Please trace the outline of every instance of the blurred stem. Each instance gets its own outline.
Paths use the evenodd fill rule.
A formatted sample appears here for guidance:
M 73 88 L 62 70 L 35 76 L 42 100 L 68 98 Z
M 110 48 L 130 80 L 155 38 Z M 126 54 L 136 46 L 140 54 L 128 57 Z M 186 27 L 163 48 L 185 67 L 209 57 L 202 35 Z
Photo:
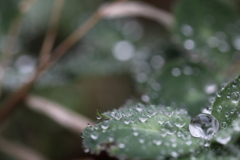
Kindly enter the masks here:
M 28 106 L 28 107 L 37 112 L 39 112 L 49 117 L 56 122 L 62 126 L 77 134 L 81 134 L 87 125 L 89 123 L 94 126 L 95 122 L 88 118 L 82 115 L 71 110 L 67 109 L 67 107 L 62 106 L 50 100 L 37 96 L 28 96 L 25 101 Z
M 0 73 L 1 71 L 0 80 L 0 95 L 1 97 L 2 88 L 2 84 L 4 80 L 5 74 L 6 71 L 5 71 L 9 64 L 13 54 L 15 45 L 17 44 L 18 36 L 19 35 L 22 24 L 22 16 L 25 12 L 26 13 L 33 3 L 34 2 L 38 1 L 36 0 L 22 0 L 19 4 L 19 9 L 21 13 L 15 18 L 11 24 L 6 42 L 2 57 L 1 56 L 0 67 Z
M 14 143 L 0 137 L 0 150 L 5 153 L 17 159 L 26 160 L 48 160 L 48 158 L 47 158 L 30 148 L 25 146 Z
M 6 44 L 4 49 L 3 54 L 1 58 L 0 67 L 1 71 L 0 80 L 0 95 L 1 97 L 2 89 L 2 85 L 5 75 L 5 71 L 8 66 L 14 51 L 14 46 L 15 46 L 17 42 L 17 38 L 19 34 L 20 29 L 22 25 L 22 20 L 21 15 L 18 15 L 13 21 L 10 27 L 10 29 L 7 37 Z
M 101 15 L 101 10 L 99 10 L 82 25 L 77 29 L 67 38 L 52 52 L 51 56 L 48 61 L 43 61 L 33 76 L 28 83 L 27 83 L 23 86 L 16 92 L 9 96 L 3 103 L 0 110 L 0 124 L 1 124 L 13 113 L 15 109 L 17 109 L 24 100 L 26 97 L 28 93 L 36 81 L 42 74 L 45 71 L 49 68 L 62 56 L 75 44 L 97 24 L 103 17 L 102 13 Z M 116 1 L 112 3 L 119 3 L 119 1 Z M 123 2 L 127 0 L 125 0 L 120 1 Z
M 57 31 L 61 13 L 62 9 L 64 5 L 64 1 L 66 0 L 55 0 L 53 8 L 53 13 L 52 11 L 51 19 L 49 25 L 49 27 L 46 34 L 45 38 L 43 42 L 43 45 L 40 52 L 39 63 L 40 66 L 44 61 L 48 61 L 55 40 Z

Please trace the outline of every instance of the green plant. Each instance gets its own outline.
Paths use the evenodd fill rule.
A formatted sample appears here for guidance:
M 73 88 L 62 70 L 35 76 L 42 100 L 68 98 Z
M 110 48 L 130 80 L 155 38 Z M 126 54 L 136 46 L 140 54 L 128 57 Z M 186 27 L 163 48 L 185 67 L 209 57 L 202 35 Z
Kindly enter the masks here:
M 240 159 L 238 144 L 239 140 L 240 122 L 239 118 L 240 112 L 240 78 L 237 78 L 225 86 L 222 87 L 218 93 L 217 89 L 222 82 L 233 78 L 228 78 L 230 72 L 232 77 L 236 76 L 239 72 L 239 67 L 234 70 L 229 70 L 234 66 L 236 67 L 238 62 L 234 64 L 233 57 L 239 57 L 240 44 L 239 19 L 237 13 L 234 9 L 232 3 L 215 0 L 182 0 L 176 3 L 174 18 L 175 22 L 171 29 L 174 41 L 168 40 L 174 45 L 183 46 L 184 50 L 178 50 L 171 54 L 167 49 L 162 52 L 150 53 L 146 55 L 140 53 L 133 58 L 134 76 L 137 84 L 137 88 L 143 93 L 140 100 L 129 101 L 119 109 L 103 113 L 98 112 L 97 116 L 100 122 L 94 126 L 89 125 L 83 132 L 83 144 L 87 152 L 98 155 L 101 151 L 105 151 L 110 155 L 122 159 L 190 159 Z M 200 111 L 211 113 L 219 122 L 219 131 L 212 137 L 205 139 L 193 137 L 189 131 L 190 118 L 202 112 Z

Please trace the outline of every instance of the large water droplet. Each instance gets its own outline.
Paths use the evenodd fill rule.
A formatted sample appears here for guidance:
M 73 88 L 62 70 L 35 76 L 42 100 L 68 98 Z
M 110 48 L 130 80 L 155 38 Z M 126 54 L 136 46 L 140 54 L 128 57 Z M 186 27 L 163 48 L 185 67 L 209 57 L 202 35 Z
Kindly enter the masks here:
M 200 137 L 206 139 L 210 139 L 213 135 L 214 134 L 218 131 L 219 127 L 219 123 L 217 119 L 211 115 L 207 114 L 200 114 L 195 117 L 192 118 L 190 123 L 189 125 L 189 129 L 192 136 L 196 137 Z
M 164 128 L 165 130 L 166 128 L 167 134 L 174 134 L 177 130 L 177 128 L 174 123 L 173 123 L 169 121 L 165 122 L 163 126 Z

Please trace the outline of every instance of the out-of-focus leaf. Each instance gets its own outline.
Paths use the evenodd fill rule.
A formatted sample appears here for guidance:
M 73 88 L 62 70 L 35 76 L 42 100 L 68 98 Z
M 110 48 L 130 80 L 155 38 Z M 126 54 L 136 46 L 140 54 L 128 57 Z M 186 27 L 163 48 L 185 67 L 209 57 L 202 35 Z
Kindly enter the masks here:
M 240 157 L 237 152 L 239 152 L 239 149 L 237 147 L 233 147 L 233 146 L 226 149 L 225 147 L 225 150 L 215 151 L 216 152 L 218 153 L 214 153 L 214 151 L 211 151 L 206 152 L 206 151 L 199 154 L 193 153 L 193 155 L 184 157 L 185 158 L 181 158 L 178 160 L 193 160 L 191 159 L 200 160 L 238 160 Z M 232 154 L 230 153 L 231 151 L 232 153 Z
M 194 55 L 201 59 L 202 58 L 216 66 L 222 69 L 227 65 L 232 58 L 236 51 L 236 50 L 240 50 L 239 45 L 240 38 L 239 37 L 239 24 L 237 21 L 237 14 L 235 10 L 228 5 L 218 0 L 182 0 L 177 3 L 175 9 L 175 13 L 176 23 L 175 30 L 178 37 L 185 49 L 192 51 Z
M 111 117 L 111 120 L 106 120 L 94 126 L 88 126 L 83 133 L 83 145 L 93 153 L 97 154 L 104 150 L 105 150 L 112 156 L 127 159 L 156 159 L 166 157 L 178 157 L 184 154 L 188 154 L 202 145 L 202 140 L 200 139 L 193 138 L 188 131 L 189 118 L 185 110 L 174 110 L 169 107 L 165 108 L 161 107 L 156 107 L 152 105 L 146 107 L 141 104 L 135 105 L 125 106 L 125 108 L 104 113 L 106 117 Z
M 221 129 L 225 129 L 233 123 L 231 122 L 239 116 L 240 108 L 239 109 L 240 99 L 240 77 L 237 78 L 226 86 L 224 87 L 222 87 L 221 91 L 218 93 L 216 98 L 212 106 L 212 115 L 218 120 L 221 127 Z
M 150 97 L 149 102 L 153 104 L 162 104 L 171 106 L 177 108 L 184 108 L 188 111 L 190 115 L 195 115 L 199 113 L 202 109 L 210 106 L 209 97 L 215 93 L 217 89 L 217 81 L 215 77 L 213 72 L 202 65 L 193 63 L 183 60 L 178 60 L 164 65 L 164 59 L 159 55 L 157 56 L 153 56 L 149 64 L 145 62 L 145 67 L 154 69 L 154 67 L 162 65 L 163 67 L 156 70 L 149 74 L 146 72 L 137 72 L 136 76 L 145 95 Z M 159 61 L 157 64 L 157 60 Z

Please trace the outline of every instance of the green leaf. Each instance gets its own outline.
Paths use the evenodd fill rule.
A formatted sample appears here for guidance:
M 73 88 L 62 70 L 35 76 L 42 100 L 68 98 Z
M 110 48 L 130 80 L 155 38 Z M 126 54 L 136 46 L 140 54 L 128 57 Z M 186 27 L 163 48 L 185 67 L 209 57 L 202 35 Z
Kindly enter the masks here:
M 108 117 L 102 114 L 103 113 L 99 110 L 97 110 L 97 116 L 99 119 L 108 120 L 111 118 L 109 117 Z
M 177 157 L 181 155 L 190 153 L 202 145 L 202 139 L 194 138 L 191 135 L 187 130 L 190 119 L 185 110 L 174 110 L 169 107 L 164 108 L 162 107 L 156 107 L 152 105 L 146 107 L 141 104 L 133 105 L 109 112 L 104 113 L 104 115 L 112 118 L 102 122 L 94 126 L 88 126 L 83 132 L 83 143 L 86 149 L 93 153 L 97 154 L 104 150 L 108 152 L 112 156 L 126 159 L 154 159 L 166 157 Z
M 201 154 L 194 156 L 194 155 L 186 157 L 179 159 L 180 160 L 193 160 L 191 159 L 198 160 L 239 160 L 240 157 L 237 155 L 232 155 L 228 153 L 230 152 L 226 153 L 225 152 L 227 151 L 225 150 L 221 150 L 223 151 L 219 154 L 217 154 L 211 151 L 206 152 L 202 152 Z M 237 150 L 239 153 L 239 149 L 235 148 L 233 146 L 233 148 L 229 148 L 229 149 L 233 149 L 234 148 L 235 152 Z M 228 155 L 224 155 L 225 154 L 223 153 L 227 154 Z M 230 150 L 226 150 L 228 151 Z M 220 154 L 224 154 L 222 155 Z
M 219 143 L 223 145 L 232 144 L 230 143 L 235 143 L 238 139 L 240 136 L 240 118 L 238 118 L 232 121 L 232 125 L 230 125 L 227 129 L 223 129 L 218 132 L 214 137 L 214 140 Z
M 177 3 L 175 8 L 176 28 L 176 33 L 180 39 L 179 40 L 187 50 L 195 52 L 195 56 L 199 56 L 200 59 L 204 58 L 215 66 L 224 68 L 224 66 L 229 64 L 229 62 L 234 54 L 234 50 L 239 50 L 239 48 L 236 44 L 238 38 L 239 32 L 239 27 L 237 23 L 237 13 L 231 6 L 226 4 L 219 0 L 182 0 Z
M 212 115 L 219 121 L 220 127 L 220 128 L 224 129 L 231 125 L 233 120 L 237 118 L 240 111 L 239 105 L 240 97 L 240 93 L 239 95 L 240 89 L 240 77 L 237 78 L 226 86 L 222 88 L 220 92 L 218 93 L 216 98 L 212 106 Z

